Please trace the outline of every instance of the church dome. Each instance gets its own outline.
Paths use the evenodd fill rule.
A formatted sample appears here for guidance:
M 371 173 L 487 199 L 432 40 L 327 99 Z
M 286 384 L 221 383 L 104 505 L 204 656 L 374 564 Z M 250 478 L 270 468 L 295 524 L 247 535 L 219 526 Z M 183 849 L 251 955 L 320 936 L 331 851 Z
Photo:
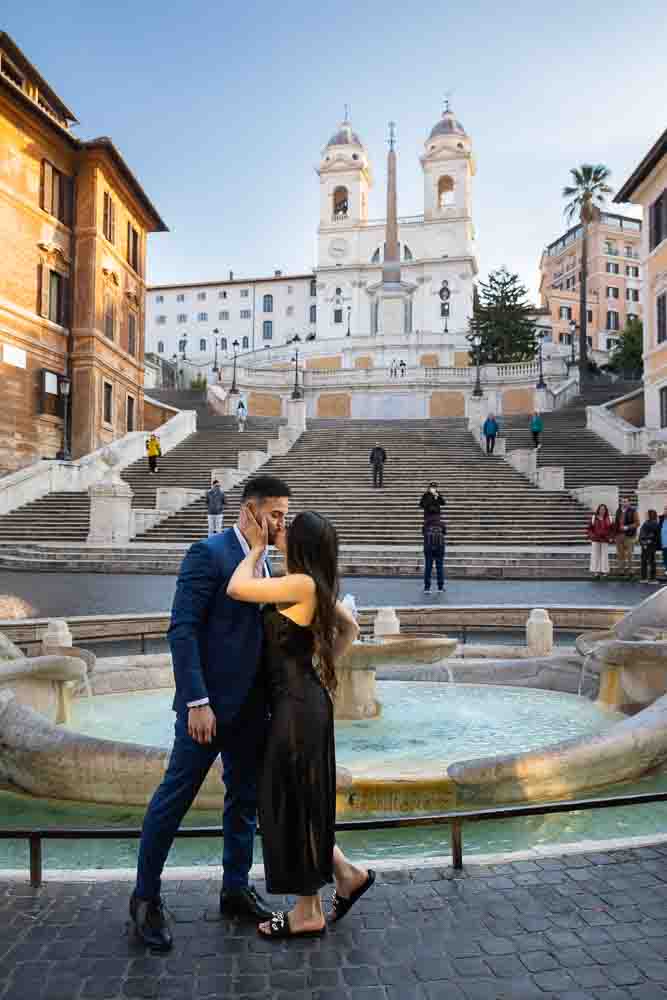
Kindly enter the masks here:
M 431 131 L 429 136 L 429 140 L 441 137 L 460 136 L 467 137 L 464 127 L 456 118 L 453 112 L 447 107 L 441 117 Z
M 364 148 L 363 144 L 357 133 L 352 130 L 349 121 L 343 121 L 340 125 L 337 131 L 332 135 L 327 144 L 327 147 L 345 145 L 351 145 L 356 146 L 362 149 Z

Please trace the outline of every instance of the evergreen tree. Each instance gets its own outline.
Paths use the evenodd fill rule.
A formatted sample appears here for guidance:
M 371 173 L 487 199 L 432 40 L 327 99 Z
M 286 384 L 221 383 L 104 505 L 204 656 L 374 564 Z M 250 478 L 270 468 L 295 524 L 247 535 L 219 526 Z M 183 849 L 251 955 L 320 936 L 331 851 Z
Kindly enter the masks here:
M 478 334 L 481 338 L 479 350 L 481 364 L 497 364 L 527 362 L 533 360 L 536 354 L 535 323 L 531 315 L 533 310 L 527 300 L 527 289 L 521 283 L 518 274 L 512 274 L 503 267 L 490 273 L 488 282 L 480 282 L 478 294 L 474 298 L 473 316 L 470 321 L 470 334 L 466 337 L 471 343 L 471 356 L 476 363 L 477 357 L 472 339 Z
M 643 325 L 641 319 L 637 318 L 628 320 L 624 329 L 620 336 L 619 341 L 612 352 L 608 366 L 609 370 L 635 376 L 641 376 L 643 369 Z

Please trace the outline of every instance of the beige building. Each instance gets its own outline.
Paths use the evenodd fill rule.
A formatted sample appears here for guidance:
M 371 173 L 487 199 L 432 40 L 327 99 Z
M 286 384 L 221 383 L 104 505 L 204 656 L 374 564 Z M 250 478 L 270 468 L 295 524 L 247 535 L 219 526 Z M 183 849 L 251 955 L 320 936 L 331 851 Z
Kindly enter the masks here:
M 589 349 L 596 360 L 603 362 L 616 343 L 628 319 L 642 316 L 641 298 L 640 249 L 642 225 L 638 219 L 596 210 L 596 216 L 589 226 L 589 250 L 587 296 L 588 302 L 587 328 Z M 554 349 L 560 348 L 564 354 L 571 350 L 573 323 L 579 326 L 581 249 L 582 235 L 581 225 L 577 224 L 544 249 L 540 262 L 540 296 L 542 306 L 548 308 L 552 324 Z M 575 334 L 575 351 L 578 343 L 578 330 Z
M 641 248 L 644 376 L 645 390 L 645 426 L 651 428 L 667 428 L 667 130 L 665 130 L 618 192 L 614 200 L 619 203 L 628 202 L 642 206 L 647 224 L 642 235 Z
M 70 452 L 76 458 L 131 430 L 143 428 L 145 291 L 145 259 L 148 233 L 167 229 L 149 199 L 109 137 L 83 141 L 72 135 L 75 116 L 7 34 L 0 32 L 0 345 L 2 404 L 0 411 L 0 473 Z

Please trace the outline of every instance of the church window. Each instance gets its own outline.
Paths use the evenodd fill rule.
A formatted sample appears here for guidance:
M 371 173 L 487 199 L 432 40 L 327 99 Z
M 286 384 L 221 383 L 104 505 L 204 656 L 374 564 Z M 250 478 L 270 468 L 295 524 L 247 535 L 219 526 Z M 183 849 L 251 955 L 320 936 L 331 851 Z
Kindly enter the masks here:
M 379 263 L 380 261 L 380 248 L 378 247 L 373 254 L 371 259 L 371 263 Z
M 317 293 L 317 284 L 316 279 L 310 279 L 310 297 L 316 297 Z
M 334 220 L 347 218 L 348 212 L 348 192 L 347 188 L 343 186 L 338 186 L 333 193 L 333 216 Z
M 294 312 L 294 307 L 289 305 L 286 309 L 286 315 L 289 316 L 293 316 Z
M 157 295 L 155 301 L 157 302 L 156 303 L 160 304 L 164 302 L 164 296 L 162 295 Z
M 199 344 L 199 350 L 202 352 L 206 351 L 207 347 L 207 343 L 205 339 L 201 337 Z
M 241 298 L 248 298 L 249 296 L 249 290 L 247 289 L 241 289 L 240 294 Z
M 404 249 L 403 256 L 405 261 L 413 261 L 413 255 L 411 251 L 407 245 L 404 245 Z
M 199 322 L 208 322 L 208 314 L 205 312 L 199 312 L 197 318 Z
M 165 348 L 164 341 L 160 340 L 157 345 L 157 349 L 158 353 L 164 353 Z
M 207 293 L 204 291 L 197 293 L 197 299 L 200 301 L 205 301 L 207 297 Z
M 251 317 L 251 310 L 247 309 L 244 309 L 240 311 L 240 318 L 243 319 L 250 319 Z
M 457 148 L 462 149 L 464 148 L 463 143 L 459 142 L 458 144 L 457 142 Z
M 438 204 L 440 208 L 453 205 L 454 201 L 454 181 L 449 175 L 443 175 L 438 182 Z
M 243 336 L 242 341 L 242 349 L 245 349 L 244 350 L 249 348 L 249 340 L 248 336 Z
M 268 313 L 273 312 L 273 297 L 270 293 L 263 296 L 263 312 Z
M 352 158 L 353 160 L 357 160 L 359 159 L 358 154 L 354 153 L 352 154 Z
M 343 309 L 338 308 L 334 310 L 334 324 L 342 324 L 343 320 Z
M 223 337 L 224 338 L 221 338 L 220 344 L 221 350 L 226 351 L 227 351 L 228 347 L 227 346 L 227 338 Z
M 228 310 L 224 310 L 219 312 L 219 320 L 222 321 L 229 321 L 229 319 L 230 315 Z
M 179 302 L 184 302 L 185 300 L 185 294 L 183 293 L 178 293 L 176 297 L 176 301 Z
M 272 340 L 273 330 L 273 324 L 271 320 L 265 320 L 263 323 L 263 341 Z
M 165 315 L 158 315 L 156 318 L 156 323 L 159 325 L 165 325 L 167 321 L 167 316 Z
M 227 297 L 227 292 L 226 290 L 223 290 L 219 291 L 219 298 L 222 299 L 226 299 Z
M 309 312 L 309 320 L 311 324 L 315 324 L 317 317 L 317 309 L 316 305 L 311 305 Z
M 183 324 L 187 322 L 188 317 L 187 314 L 179 313 L 181 314 L 177 314 L 177 321 L 179 324 Z

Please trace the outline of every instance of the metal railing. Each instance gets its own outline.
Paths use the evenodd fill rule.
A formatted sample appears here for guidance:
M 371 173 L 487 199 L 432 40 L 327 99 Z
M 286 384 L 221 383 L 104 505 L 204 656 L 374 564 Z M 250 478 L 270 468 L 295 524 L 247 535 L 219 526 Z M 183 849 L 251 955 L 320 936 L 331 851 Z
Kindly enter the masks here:
M 667 791 L 616 796 L 612 796 L 470 810 L 463 810 L 420 816 L 407 816 L 345 821 L 336 824 L 336 832 L 346 832 L 446 825 L 450 825 L 450 842 L 453 868 L 458 871 L 463 870 L 463 823 L 498 820 L 583 811 L 589 809 L 613 808 L 667 802 Z M 142 836 L 140 828 L 60 828 L 0 829 L 0 839 L 29 841 L 29 864 L 30 884 L 37 889 L 43 883 L 43 841 L 48 840 L 105 840 L 138 839 Z M 177 831 L 176 837 L 191 839 L 222 836 L 222 827 L 183 827 Z

